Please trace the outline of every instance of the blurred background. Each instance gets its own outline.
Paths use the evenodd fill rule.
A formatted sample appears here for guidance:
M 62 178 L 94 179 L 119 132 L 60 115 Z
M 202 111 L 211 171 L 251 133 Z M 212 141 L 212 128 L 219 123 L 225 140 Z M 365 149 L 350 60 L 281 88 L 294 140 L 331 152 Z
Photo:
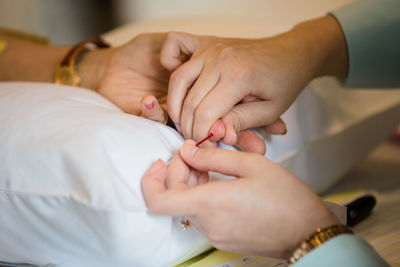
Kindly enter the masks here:
M 82 40 L 90 38 L 113 28 L 114 24 L 112 0 L 0 0 L 0 26 L 12 29 L 30 32 L 46 36 L 55 44 L 74 44 Z
M 88 39 L 127 23 L 170 18 L 228 18 L 257 20 L 258 19 L 269 19 L 273 21 L 282 16 L 288 16 L 292 20 L 296 20 L 297 14 L 302 14 L 302 17 L 312 17 L 316 9 L 327 10 L 326 5 L 334 7 L 338 6 L 338 2 L 345 2 L 349 0 L 304 0 L 300 1 L 286 0 L 170 0 L 0 0 L 0 26 L 36 33 L 49 37 L 50 41 L 55 44 L 74 44 L 82 40 Z

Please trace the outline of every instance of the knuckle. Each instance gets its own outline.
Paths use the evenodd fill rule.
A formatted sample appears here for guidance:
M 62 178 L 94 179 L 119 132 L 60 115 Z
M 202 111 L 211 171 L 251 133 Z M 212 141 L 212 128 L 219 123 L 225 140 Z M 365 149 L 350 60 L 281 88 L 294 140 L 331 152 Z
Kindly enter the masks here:
M 183 78 L 185 77 L 183 71 L 182 71 L 179 69 L 178 69 L 171 74 L 170 79 L 170 88 L 168 89 L 172 89 L 172 90 L 181 85 L 184 84 L 185 79 Z
M 234 81 L 238 81 L 249 80 L 251 76 L 252 72 L 252 63 L 250 62 L 238 62 L 240 63 L 236 64 L 237 68 L 232 72 L 232 77 Z
M 200 107 L 198 108 L 197 108 L 195 116 L 196 120 L 196 123 L 200 123 L 201 124 L 207 122 L 208 122 L 213 119 L 214 115 L 211 109 L 207 109 Z
M 174 31 L 169 31 L 167 34 L 166 41 L 172 41 L 178 38 L 179 34 L 178 32 Z
M 244 129 L 243 128 L 245 124 L 245 122 L 241 113 L 239 110 L 232 110 L 231 112 L 233 128 L 234 128 L 237 134 L 239 132 Z
M 197 102 L 194 97 L 189 94 L 185 99 L 184 104 L 183 112 L 188 112 L 193 113 L 194 110 Z
M 220 58 L 223 59 L 235 57 L 239 52 L 239 48 L 232 46 L 225 45 L 221 45 L 221 51 L 219 55 Z

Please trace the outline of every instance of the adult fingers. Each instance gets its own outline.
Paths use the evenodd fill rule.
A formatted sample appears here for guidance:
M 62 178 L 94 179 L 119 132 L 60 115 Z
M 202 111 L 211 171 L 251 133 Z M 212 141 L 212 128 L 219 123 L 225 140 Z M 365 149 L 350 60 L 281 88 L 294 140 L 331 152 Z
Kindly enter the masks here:
M 195 169 L 203 171 L 213 171 L 228 175 L 239 177 L 247 176 L 252 174 L 255 168 L 254 167 L 258 165 L 263 158 L 259 155 L 253 153 L 249 153 L 227 150 L 216 148 L 207 148 L 201 149 L 195 146 L 195 142 L 192 140 L 187 140 L 180 150 L 180 154 L 182 158 L 187 164 Z
M 161 106 L 158 101 L 156 97 L 152 95 L 149 95 L 142 98 L 140 108 L 141 106 L 141 116 L 148 119 L 164 123 L 166 120 L 167 116 L 166 112 Z
M 270 101 L 259 101 L 257 102 L 251 102 L 239 104 L 232 108 L 222 119 L 224 123 L 225 127 L 225 135 L 222 140 L 225 144 L 232 145 L 236 144 L 238 135 L 234 134 L 247 129 L 259 127 L 271 124 L 279 118 L 281 111 L 274 107 Z
M 177 69 L 172 73 L 169 81 L 167 101 L 168 108 L 168 112 L 171 118 L 174 122 L 176 126 L 180 129 L 180 122 L 181 114 L 183 103 L 188 91 L 201 73 L 203 66 L 203 61 L 200 57 L 196 57 L 185 63 Z
M 203 68 L 198 78 L 190 90 L 187 94 L 183 102 L 181 117 L 181 124 L 183 133 L 185 137 L 193 139 L 193 122 L 194 114 L 197 108 L 200 103 L 211 90 L 215 87 L 218 82 L 219 78 L 219 70 L 215 68 L 215 61 L 211 56 L 211 60 L 206 60 Z M 195 139 L 193 140 L 200 141 Z
M 258 153 L 256 154 L 264 155 L 266 152 L 266 146 L 264 141 L 256 134 L 252 131 L 250 130 L 246 130 L 238 133 L 237 142 L 235 145 L 237 147 L 241 150 L 247 152 Z
M 189 34 L 185 33 L 173 32 L 168 33 L 168 34 L 161 51 L 160 61 L 163 66 L 170 71 L 174 71 L 176 69 L 185 61 L 185 57 L 182 57 L 182 55 L 192 55 L 197 47 L 199 40 L 196 36 Z
M 220 140 L 221 139 L 225 136 L 225 126 L 222 120 L 220 119 L 214 123 L 209 132 L 209 134 L 211 133 L 214 135 L 210 138 L 210 142 L 211 141 L 215 142 Z
M 229 81 L 225 81 L 220 79 L 216 86 L 206 95 L 198 106 L 194 113 L 193 128 L 193 139 L 197 141 L 207 136 L 208 133 L 215 122 L 219 119 L 223 117 L 239 102 L 240 102 L 247 93 L 246 89 L 242 89 L 239 84 L 232 83 Z
M 262 131 L 263 130 L 270 134 L 277 135 L 283 135 L 287 133 L 287 129 L 286 124 L 280 117 L 279 119 L 272 123 L 272 124 L 262 127 Z

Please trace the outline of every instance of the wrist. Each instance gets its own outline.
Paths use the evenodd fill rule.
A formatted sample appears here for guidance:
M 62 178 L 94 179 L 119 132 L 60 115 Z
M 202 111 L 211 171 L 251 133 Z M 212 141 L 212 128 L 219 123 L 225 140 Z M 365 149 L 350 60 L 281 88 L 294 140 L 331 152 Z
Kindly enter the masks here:
M 293 254 L 296 249 L 300 247 L 301 243 L 314 233 L 318 228 L 325 228 L 332 225 L 337 225 L 341 224 L 339 220 L 320 199 L 316 195 L 316 200 L 313 205 L 306 210 L 303 210 L 300 212 L 308 214 L 300 214 L 296 217 L 299 217 L 298 224 L 296 224 L 300 227 L 294 229 L 290 236 L 289 242 L 290 244 L 285 251 L 284 258 L 289 259 Z M 300 219 L 303 218 L 303 220 Z
M 304 60 L 307 60 L 310 68 L 311 79 L 323 76 L 333 76 L 341 78 L 347 77 L 348 69 L 348 59 L 347 46 L 344 35 L 339 24 L 333 16 L 329 15 L 327 16 L 304 22 L 297 25 L 291 31 L 296 38 L 304 55 Z
M 326 242 L 333 238 L 337 237 L 338 235 L 345 234 L 354 234 L 351 228 L 345 225 L 341 224 L 334 224 L 326 227 L 321 228 L 317 228 L 310 236 L 308 236 L 294 252 L 288 261 L 290 265 L 291 264 L 295 263 L 308 253 L 314 249 L 322 245 Z
M 98 86 L 104 74 L 107 63 L 107 58 L 109 45 L 99 38 L 90 40 L 83 41 L 70 48 L 69 50 L 62 59 L 57 66 L 54 73 L 54 82 L 57 84 L 61 84 L 73 86 L 85 87 L 91 89 L 97 89 Z M 98 49 L 105 49 L 105 51 L 95 53 L 90 51 L 97 50 Z
M 109 65 L 110 60 L 112 52 L 112 49 L 106 49 L 100 49 L 88 51 L 83 54 L 78 60 L 78 62 L 76 65 L 76 69 L 78 73 L 82 80 L 81 87 L 83 87 L 94 90 L 97 90 L 102 79 Z

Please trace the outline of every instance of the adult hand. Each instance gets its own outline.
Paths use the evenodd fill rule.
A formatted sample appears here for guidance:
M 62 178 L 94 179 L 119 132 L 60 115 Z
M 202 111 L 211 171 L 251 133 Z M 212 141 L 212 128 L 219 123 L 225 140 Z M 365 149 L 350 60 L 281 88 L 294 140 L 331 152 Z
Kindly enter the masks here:
M 343 34 L 336 20 L 331 15 L 308 22 L 303 23 L 286 33 L 274 37 L 261 39 L 234 39 L 205 36 L 198 36 L 181 33 L 169 33 L 161 54 L 161 61 L 164 66 L 173 72 L 170 79 L 168 93 L 168 111 L 172 119 L 186 138 L 192 138 L 197 141 L 207 135 L 210 131 L 215 133 L 215 124 L 217 120 L 222 119 L 224 130 L 219 130 L 216 136 L 221 137 L 223 142 L 227 144 L 232 144 L 236 143 L 238 132 L 250 128 L 269 125 L 278 120 L 280 116 L 292 103 L 300 92 L 312 78 L 322 75 L 331 74 L 345 75 L 342 67 L 347 65 L 347 52 Z M 191 58 L 186 62 L 181 60 L 183 54 Z
M 166 34 L 145 34 L 137 37 L 128 43 L 120 47 L 109 49 L 96 50 L 87 54 L 82 60 L 78 68 L 83 77 L 83 87 L 92 88 L 113 102 L 126 112 L 136 115 L 139 115 L 156 121 L 165 122 L 167 118 L 166 109 L 166 104 L 168 83 L 170 72 L 160 64 L 160 53 L 162 45 L 166 39 Z M 240 133 L 237 144 L 238 147 L 246 151 L 256 152 L 261 154 L 265 154 L 265 143 L 250 131 Z M 215 133 L 222 132 L 216 129 Z
M 190 220 L 192 226 L 207 237 L 216 248 L 230 251 L 268 256 L 287 259 L 305 238 L 319 227 L 323 227 L 339 223 L 338 219 L 333 215 L 316 194 L 293 174 L 262 156 L 257 154 L 225 150 L 214 148 L 197 148 L 192 140 L 188 140 L 179 152 L 180 159 L 176 155 L 168 167 L 160 159 L 151 167 L 142 180 L 142 187 L 145 200 L 150 212 L 161 215 L 183 216 Z M 202 172 L 213 171 L 237 177 L 238 179 L 205 183 L 193 187 L 188 184 L 190 168 Z

